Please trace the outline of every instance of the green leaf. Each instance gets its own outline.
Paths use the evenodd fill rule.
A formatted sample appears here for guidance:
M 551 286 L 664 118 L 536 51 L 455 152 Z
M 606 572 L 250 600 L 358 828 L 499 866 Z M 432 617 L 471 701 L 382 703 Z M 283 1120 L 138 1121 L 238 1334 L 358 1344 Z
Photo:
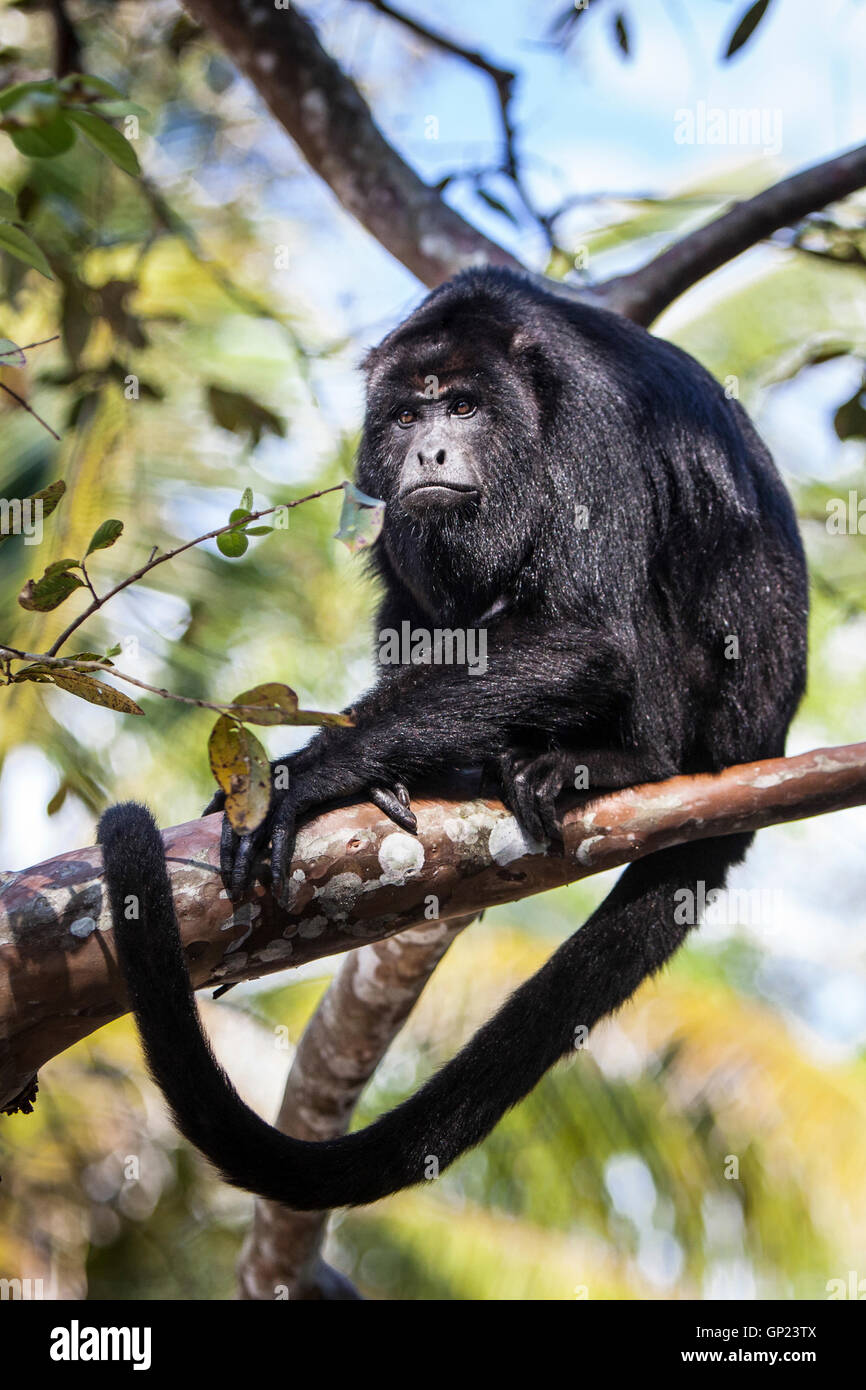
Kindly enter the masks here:
M 60 480 L 26 500 L 41 503 L 41 516 L 43 521 L 50 516 L 57 506 L 66 489 L 65 481 Z M 4 543 L 13 532 L 9 530 L 0 534 L 0 546 Z
M 123 693 L 95 679 L 92 675 L 68 669 L 53 669 L 52 676 L 55 685 L 91 703 L 125 713 L 143 716 L 144 712 L 136 703 Z
M 12 129 L 15 124 L 43 126 L 54 122 L 60 115 L 60 103 L 57 91 L 38 89 L 24 94 L 15 104 L 8 129 Z
M 55 609 L 78 588 L 84 587 L 83 582 L 78 576 L 69 572 L 70 568 L 78 565 L 78 561 L 73 558 L 55 562 L 46 569 L 42 577 L 35 581 L 30 579 L 19 594 L 18 603 L 29 611 L 46 612 Z
M 742 16 L 731 38 L 723 57 L 727 60 L 747 43 L 767 11 L 770 0 L 756 0 Z
M 254 510 L 254 499 L 253 490 L 248 487 L 243 492 L 240 504 L 240 508 L 250 513 Z
M 213 418 L 218 425 L 232 432 L 249 434 L 252 444 L 257 446 L 263 433 L 268 432 L 285 438 L 286 424 L 275 414 L 246 394 L 227 390 L 211 385 L 208 389 L 208 405 Z
M 90 112 L 67 108 L 66 115 L 94 146 L 109 157 L 120 169 L 133 177 L 141 173 L 138 158 L 132 146 L 121 133 L 101 117 Z
M 237 711 L 235 717 L 241 721 L 258 725 L 320 725 L 352 727 L 352 720 L 346 715 L 299 709 L 297 694 L 287 685 L 276 682 L 268 682 L 257 686 L 236 696 L 231 703 L 235 706 L 257 706 L 255 713 Z
M 8 219 L 13 221 L 17 218 L 18 214 L 16 199 L 7 190 L 0 188 L 0 219 Z
M 38 500 L 42 502 L 42 516 L 43 520 L 52 514 L 58 505 L 66 491 L 65 481 L 58 480 L 39 492 L 33 495 L 33 501 Z
M 116 100 L 109 99 L 96 101 L 89 104 L 88 109 L 95 112 L 110 120 L 122 120 L 129 116 L 136 116 L 143 119 L 150 115 L 150 109 L 124 97 Z
M 211 768 L 219 786 L 226 795 L 225 811 L 233 828 L 238 835 L 248 835 L 261 824 L 270 808 L 271 780 L 269 761 L 264 748 L 255 736 L 235 719 L 223 714 L 217 721 L 211 733 L 208 749 Z
M 64 117 L 58 114 L 53 120 L 43 124 L 37 124 L 7 131 L 19 152 L 30 158 L 52 158 L 69 150 L 74 142 L 75 132 Z
M 335 538 L 344 542 L 349 550 L 354 553 L 371 545 L 379 535 L 384 519 L 385 504 L 382 500 L 369 497 L 348 481 L 343 484 L 344 490 L 344 498 L 339 525 Z
M 0 366 L 14 366 L 18 367 L 26 365 L 26 356 L 19 346 L 8 339 L 0 338 Z
M 224 532 L 216 537 L 216 544 L 221 553 L 227 558 L 238 558 L 244 554 L 249 546 L 249 542 L 243 531 L 239 529 L 234 531 Z
M 47 666 L 43 663 L 33 663 L 14 674 L 12 678 L 13 683 L 24 683 L 28 682 L 41 683 L 51 683 L 51 675 Z
M 48 262 L 37 244 L 25 233 L 16 227 L 4 222 L 0 222 L 0 248 L 24 263 L 36 269 L 49 279 L 53 278 Z
M 61 91 L 67 94 L 80 92 L 107 97 L 113 99 L 123 100 L 124 96 L 122 92 L 108 81 L 95 75 L 77 72 L 68 74 L 61 79 L 57 85 Z
M 116 519 L 108 519 L 99 526 L 92 537 L 85 554 L 85 558 L 96 551 L 112 547 L 123 532 L 123 522 Z
M 52 93 L 56 96 L 58 89 L 58 85 L 55 79 L 47 79 L 16 84 L 0 92 L 0 114 L 10 110 L 32 93 L 37 92 Z

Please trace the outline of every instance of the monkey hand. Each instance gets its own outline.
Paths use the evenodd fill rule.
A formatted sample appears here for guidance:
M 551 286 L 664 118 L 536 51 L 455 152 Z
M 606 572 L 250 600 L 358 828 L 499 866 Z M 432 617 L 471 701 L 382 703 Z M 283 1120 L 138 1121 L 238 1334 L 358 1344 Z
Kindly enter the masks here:
M 499 756 L 498 775 L 503 800 L 529 836 L 537 842 L 551 841 L 562 846 L 562 831 L 555 805 L 557 796 L 566 788 L 574 785 L 576 755 L 560 749 L 537 755 L 522 754 L 518 751 L 509 751 Z
M 304 762 L 294 774 L 290 761 L 284 758 L 271 764 L 273 780 L 270 806 L 266 817 L 252 834 L 242 837 L 238 836 L 225 816 L 222 825 L 220 857 L 223 880 L 230 897 L 235 902 L 250 889 L 256 859 L 271 844 L 271 868 L 274 892 L 281 904 L 285 906 L 298 817 L 318 804 L 335 799 L 334 790 L 325 799 L 317 789 L 316 766 Z M 402 782 L 395 779 L 389 785 L 379 784 L 367 787 L 370 799 L 402 829 L 414 833 L 417 829 L 416 819 L 411 809 L 408 790 Z M 218 809 L 216 796 L 208 809 Z

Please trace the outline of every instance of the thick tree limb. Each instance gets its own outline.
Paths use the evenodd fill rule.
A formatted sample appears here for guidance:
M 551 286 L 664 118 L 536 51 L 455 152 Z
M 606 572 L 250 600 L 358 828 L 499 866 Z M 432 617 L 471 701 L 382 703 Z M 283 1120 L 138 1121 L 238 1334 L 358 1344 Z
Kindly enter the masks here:
M 164 838 L 181 931 L 196 989 L 256 977 L 393 935 L 424 921 L 434 899 L 443 920 L 541 892 L 684 841 L 744 831 L 866 803 L 866 743 L 731 768 L 718 775 L 681 778 L 612 794 L 564 815 L 564 854 L 549 854 L 524 839 L 514 818 L 496 800 L 417 801 L 418 838 L 399 832 L 368 803 L 330 811 L 300 830 L 292 875 L 296 888 L 291 911 L 282 911 L 260 884 L 249 902 L 232 911 L 218 876 L 218 815 L 166 830 Z M 47 1060 L 125 1011 L 123 984 L 117 968 L 97 848 L 69 852 L 26 871 L 3 875 L 0 887 L 0 1110 L 13 1100 Z
M 475 919 L 471 915 L 444 921 L 434 921 L 348 954 L 301 1039 L 288 1078 L 276 1126 L 283 1132 L 312 1142 L 346 1134 L 358 1097 L 410 1013 L 436 966 L 457 935 Z M 252 1225 L 243 1247 L 238 1266 L 240 1296 L 246 1299 L 271 1301 L 278 1296 L 299 1300 L 342 1300 L 359 1296 L 342 1274 L 325 1263 L 320 1254 L 328 1217 L 327 1212 L 294 1212 L 279 1204 L 257 1200 Z
M 647 327 L 672 302 L 694 284 L 779 229 L 797 224 L 803 217 L 845 197 L 866 185 L 866 144 L 783 180 L 748 200 L 735 204 L 729 211 L 685 237 L 637 271 L 596 286 L 594 293 L 602 304 Z
M 247 74 L 273 113 L 298 146 L 311 167 L 324 179 L 345 208 L 424 284 L 433 287 L 467 266 L 487 263 L 520 266 L 513 256 L 476 230 L 444 202 L 438 191 L 426 185 L 385 139 L 358 89 L 321 46 L 311 25 L 296 9 L 276 9 L 272 0 L 185 0 L 185 7 L 221 41 L 232 60 Z

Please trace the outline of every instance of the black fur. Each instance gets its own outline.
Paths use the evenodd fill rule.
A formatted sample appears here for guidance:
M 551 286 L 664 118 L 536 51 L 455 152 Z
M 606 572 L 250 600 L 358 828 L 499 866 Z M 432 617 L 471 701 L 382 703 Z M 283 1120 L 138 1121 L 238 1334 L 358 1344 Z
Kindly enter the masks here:
M 742 410 L 691 357 L 606 312 L 566 301 L 503 269 L 467 272 L 435 292 L 367 358 L 368 404 L 358 464 L 359 486 L 388 502 L 384 529 L 371 558 L 385 589 L 377 627 L 484 627 L 488 642 L 488 672 L 471 677 L 464 666 L 385 667 L 378 685 L 354 707 L 355 727 L 324 730 L 288 764 L 291 781 L 259 833 L 239 843 L 224 823 L 223 865 L 234 895 L 245 891 L 258 853 L 270 842 L 277 890 L 284 888 L 298 818 L 326 800 L 370 793 L 403 824 L 412 823 L 403 789 L 459 766 L 478 766 L 495 776 L 508 803 L 532 835 L 557 837 L 555 797 L 584 763 L 593 791 L 779 755 L 804 686 L 807 600 L 804 559 L 790 502 L 766 450 Z M 422 1179 L 431 1156 L 441 1169 L 484 1136 L 574 1044 L 575 1034 L 622 1004 L 678 947 L 689 929 L 673 919 L 677 889 L 720 886 L 751 840 L 741 835 L 667 850 L 630 866 L 593 916 L 438 1075 L 409 1100 L 358 1134 L 310 1145 L 279 1134 L 245 1106 L 215 1062 L 202 1035 L 180 946 L 158 833 L 143 807 L 109 811 L 99 827 L 120 955 L 149 1062 L 184 1134 L 235 1184 L 302 1210 L 365 1203 Z M 120 905 L 131 892 L 144 903 L 140 922 L 125 920 Z M 725 653 L 729 637 L 739 640 L 739 657 Z

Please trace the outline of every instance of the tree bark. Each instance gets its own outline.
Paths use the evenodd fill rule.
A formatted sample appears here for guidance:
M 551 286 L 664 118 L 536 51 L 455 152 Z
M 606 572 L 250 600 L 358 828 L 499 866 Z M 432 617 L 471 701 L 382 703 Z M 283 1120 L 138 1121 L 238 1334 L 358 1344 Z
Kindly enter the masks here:
M 436 966 L 457 935 L 476 918 L 470 915 L 415 928 L 348 954 L 302 1037 L 292 1064 L 276 1124 L 283 1133 L 316 1142 L 346 1134 L 359 1096 L 410 1013 Z M 257 1200 L 252 1224 L 241 1253 L 238 1268 L 240 1297 L 251 1300 L 342 1300 L 361 1297 L 345 1277 L 325 1262 L 320 1253 L 328 1221 L 328 1212 L 294 1212 L 280 1204 Z

